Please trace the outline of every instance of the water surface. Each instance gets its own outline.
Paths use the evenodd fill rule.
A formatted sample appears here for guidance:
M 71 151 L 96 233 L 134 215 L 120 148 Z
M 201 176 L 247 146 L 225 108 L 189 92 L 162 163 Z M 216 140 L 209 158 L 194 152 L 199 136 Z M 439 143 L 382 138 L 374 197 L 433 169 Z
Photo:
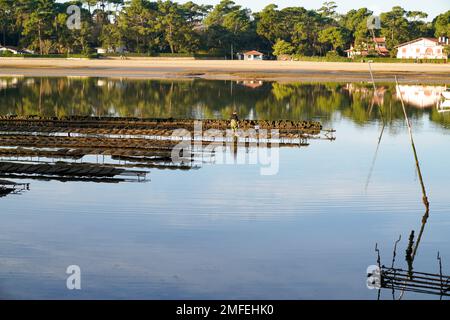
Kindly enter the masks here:
M 378 83 L 378 98 L 374 100 L 371 83 L 275 83 L 215 81 L 159 81 L 83 78 L 1 78 L 0 83 L 0 114 L 56 116 L 77 115 L 194 118 L 228 118 L 235 108 L 241 118 L 264 119 L 319 120 L 328 128 L 336 129 L 336 141 L 313 140 L 308 147 L 280 149 L 280 171 L 274 176 L 262 176 L 258 166 L 205 164 L 199 170 L 185 171 L 152 170 L 148 183 L 101 184 L 85 182 L 25 181 L 31 183 L 29 192 L 0 198 L 0 298 L 129 299 L 377 299 L 377 292 L 366 288 L 366 268 L 376 263 L 375 243 L 381 249 L 382 264 L 390 265 L 394 243 L 402 235 L 397 251 L 397 266 L 406 268 L 405 253 L 409 233 L 420 229 L 424 212 L 422 196 L 399 96 L 402 92 L 413 128 L 417 150 L 430 202 L 430 213 L 414 264 L 414 270 L 438 273 L 437 251 L 443 256 L 443 274 L 450 274 L 450 243 L 448 233 L 450 226 L 448 183 L 450 176 L 447 160 L 450 155 L 450 113 L 440 112 L 436 107 L 444 87 L 437 85 L 406 85 L 397 90 L 392 83 Z M 66 267 L 79 264 L 82 271 L 82 291 L 66 290 Z M 406 293 L 404 299 L 426 298 L 439 299 L 434 296 Z M 381 291 L 381 299 L 392 299 L 390 291 Z M 385 127 L 380 141 L 384 121 Z

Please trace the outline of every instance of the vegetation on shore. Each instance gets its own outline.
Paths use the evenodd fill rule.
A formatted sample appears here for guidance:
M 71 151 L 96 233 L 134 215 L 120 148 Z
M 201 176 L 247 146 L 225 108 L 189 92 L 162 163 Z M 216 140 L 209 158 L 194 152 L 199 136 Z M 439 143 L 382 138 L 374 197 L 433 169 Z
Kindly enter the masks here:
M 344 14 L 337 14 L 337 7 L 334 2 L 326 2 L 319 10 L 309 10 L 302 7 L 291 7 L 280 9 L 274 4 L 269 5 L 260 12 L 253 13 L 229 0 L 223 0 L 216 6 L 196 4 L 192 2 L 181 4 L 171 1 L 125 0 L 91 0 L 59 2 L 55 0 L 0 0 L 0 44 L 30 49 L 41 55 L 58 54 L 63 56 L 69 54 L 81 54 L 86 57 L 95 52 L 95 48 L 100 47 L 114 50 L 124 48 L 129 52 L 153 56 L 163 54 L 213 56 L 225 56 L 249 49 L 256 49 L 271 55 L 289 54 L 295 57 L 325 56 L 331 51 L 341 54 L 352 44 L 361 45 L 368 42 L 373 35 L 367 28 L 367 20 L 373 13 L 366 8 L 352 10 Z M 381 29 L 376 31 L 376 35 L 386 37 L 388 48 L 393 48 L 400 43 L 420 37 L 431 37 L 450 36 L 450 11 L 444 12 L 428 22 L 426 12 L 409 11 L 397 6 L 390 11 L 381 14 Z M 81 29 L 70 30 L 66 24 L 70 16 L 67 12 L 67 7 L 74 4 L 81 7 Z

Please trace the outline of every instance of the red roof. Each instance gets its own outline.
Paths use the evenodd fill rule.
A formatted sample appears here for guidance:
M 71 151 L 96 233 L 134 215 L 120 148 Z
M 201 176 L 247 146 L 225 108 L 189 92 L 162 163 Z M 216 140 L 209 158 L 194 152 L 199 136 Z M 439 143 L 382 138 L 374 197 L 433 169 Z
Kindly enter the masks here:
M 378 37 L 373 38 L 373 41 L 377 43 L 384 43 L 386 42 L 386 38 L 384 37 Z
M 245 52 L 244 55 L 255 55 L 260 56 L 264 55 L 263 53 L 253 50 L 251 51 Z
M 382 53 L 388 53 L 389 51 L 387 48 L 383 47 L 378 47 L 377 50 Z

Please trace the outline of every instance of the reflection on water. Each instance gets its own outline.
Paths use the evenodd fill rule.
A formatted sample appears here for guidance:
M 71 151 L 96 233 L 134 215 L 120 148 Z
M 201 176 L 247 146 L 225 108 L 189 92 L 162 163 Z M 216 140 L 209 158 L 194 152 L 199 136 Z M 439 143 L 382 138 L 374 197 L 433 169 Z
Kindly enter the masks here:
M 13 78 L 1 78 L 0 89 L 1 114 L 56 116 L 60 117 L 74 115 L 169 118 L 209 118 L 228 119 L 233 110 L 237 110 L 241 118 L 275 120 L 283 119 L 296 120 L 319 118 L 324 122 L 333 120 L 329 117 L 335 112 L 359 124 L 379 118 L 377 114 L 371 112 L 375 104 L 382 104 L 390 111 L 389 120 L 401 120 L 403 117 L 397 91 L 392 83 L 382 83 L 377 85 L 377 92 L 374 96 L 372 84 L 363 83 L 271 83 L 259 81 L 213 81 L 201 80 L 169 81 L 108 79 L 71 77 L 63 78 Z M 419 109 L 408 108 L 409 117 L 414 120 L 426 113 L 433 121 L 446 125 L 450 124 L 450 116 L 431 108 L 425 110 L 421 109 L 435 106 L 446 87 L 438 86 L 400 85 L 400 89 L 408 107 L 420 107 Z
M 1 154 L 3 162 L 37 165 L 48 163 L 64 166 L 70 163 L 148 172 L 147 183 L 105 183 L 77 177 L 50 175 L 47 167 L 20 166 L 20 176 L 3 173 L 7 189 L 13 181 L 31 184 L 29 193 L 25 188 L 20 194 L 1 197 L 0 204 L 0 298 L 49 298 L 230 299 L 377 299 L 377 292 L 367 289 L 363 272 L 373 261 L 373 245 L 376 241 L 384 258 L 401 233 L 403 240 L 396 243 L 396 257 L 387 267 L 398 280 L 395 297 L 410 298 L 428 298 L 422 292 L 406 290 L 404 281 L 426 273 L 434 275 L 448 273 L 445 262 L 450 256 L 448 198 L 450 143 L 448 137 L 449 113 L 438 112 L 438 108 L 418 108 L 413 99 L 407 98 L 410 88 L 404 90 L 407 116 L 411 121 L 421 169 L 425 176 L 429 210 L 424 205 L 419 173 L 413 156 L 404 114 L 394 83 L 377 83 L 375 91 L 369 83 L 272 83 L 256 81 L 158 81 L 85 78 L 34 78 L 18 77 L 0 79 L 0 115 L 62 117 L 71 115 L 124 117 L 228 119 L 235 108 L 241 119 L 290 120 L 318 120 L 327 128 L 336 129 L 336 141 L 316 140 L 279 149 L 279 173 L 271 176 L 260 176 L 259 168 L 251 165 L 206 165 L 218 155 L 191 150 L 200 170 L 167 170 L 168 150 L 150 148 L 150 141 L 127 141 L 114 147 L 102 145 L 104 136 L 86 137 L 65 134 L 58 138 L 50 136 L 54 127 L 42 124 L 40 136 L 18 136 L 3 132 Z M 65 290 L 66 267 L 74 264 L 81 266 L 83 288 L 79 293 Z M 223 150 L 238 161 L 256 151 L 245 143 L 237 148 Z M 443 90 L 441 86 L 417 87 L 418 92 Z M 442 263 L 441 273 L 436 267 L 437 249 Z M 416 230 L 410 242 L 406 241 L 412 229 Z M 185 165 L 193 169 L 190 156 Z
M 408 128 L 411 146 L 417 173 L 422 193 L 422 200 L 425 210 L 422 219 L 421 227 L 416 240 L 414 230 L 410 232 L 405 258 L 407 265 L 407 271 L 395 267 L 395 263 L 398 243 L 401 241 L 401 235 L 395 244 L 394 248 L 391 267 L 386 267 L 381 265 L 380 253 L 377 248 L 378 258 L 377 260 L 380 279 L 379 288 L 392 289 L 392 296 L 395 300 L 395 290 L 400 290 L 399 300 L 403 298 L 406 291 L 431 294 L 439 294 L 442 299 L 442 295 L 448 295 L 449 286 L 448 277 L 442 276 L 442 264 L 439 275 L 430 273 L 418 272 L 414 270 L 414 263 L 425 229 L 429 217 L 430 209 L 430 205 L 415 144 L 414 140 L 412 127 L 407 115 L 404 101 L 403 90 L 397 83 L 397 90 L 398 96 L 402 104 L 406 124 Z M 379 289 L 378 298 L 380 298 L 381 291 Z M 440 257 L 439 262 L 441 263 Z
M 409 105 L 414 106 L 418 108 L 430 108 L 435 106 L 442 98 L 442 93 L 446 90 L 446 86 L 434 86 L 412 85 L 399 85 L 397 88 L 397 98 L 400 99 L 400 95 L 402 96 L 405 102 Z

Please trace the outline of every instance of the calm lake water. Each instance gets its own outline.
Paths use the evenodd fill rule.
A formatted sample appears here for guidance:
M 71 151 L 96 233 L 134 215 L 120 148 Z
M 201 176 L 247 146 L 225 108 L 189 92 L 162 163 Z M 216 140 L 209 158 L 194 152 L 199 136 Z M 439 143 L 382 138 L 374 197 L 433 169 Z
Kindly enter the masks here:
M 151 170 L 149 182 L 110 184 L 24 180 L 30 183 L 30 191 L 0 198 L 0 298 L 23 299 L 91 299 L 377 299 L 377 290 L 369 290 L 366 285 L 366 268 L 377 263 L 376 242 L 380 251 L 382 264 L 391 265 L 394 243 L 402 235 L 397 247 L 396 267 L 407 269 L 405 253 L 411 231 L 419 232 L 425 210 L 409 137 L 397 91 L 393 83 L 378 83 L 378 92 L 382 113 L 373 99 L 372 85 L 365 83 L 274 83 L 189 80 L 177 82 L 86 78 L 0 78 L 0 114 L 60 116 L 77 115 L 194 118 L 229 118 L 233 109 L 237 109 L 241 118 L 270 120 L 281 119 L 321 121 L 325 128 L 335 128 L 336 141 L 311 140 L 308 147 L 280 148 L 278 175 L 262 176 L 258 165 L 233 165 L 205 164 L 197 170 L 187 171 Z M 430 203 L 430 212 L 413 265 L 415 271 L 439 273 L 438 252 L 442 258 L 443 274 L 450 274 L 450 171 L 448 165 L 450 154 L 450 112 L 440 112 L 436 106 L 445 87 L 417 84 L 400 87 L 412 125 L 418 155 Z M 66 267 L 77 264 L 82 270 L 82 291 L 69 291 L 66 287 Z M 436 296 L 406 292 L 403 299 L 440 299 Z M 391 290 L 381 290 L 381 299 L 392 299 Z

